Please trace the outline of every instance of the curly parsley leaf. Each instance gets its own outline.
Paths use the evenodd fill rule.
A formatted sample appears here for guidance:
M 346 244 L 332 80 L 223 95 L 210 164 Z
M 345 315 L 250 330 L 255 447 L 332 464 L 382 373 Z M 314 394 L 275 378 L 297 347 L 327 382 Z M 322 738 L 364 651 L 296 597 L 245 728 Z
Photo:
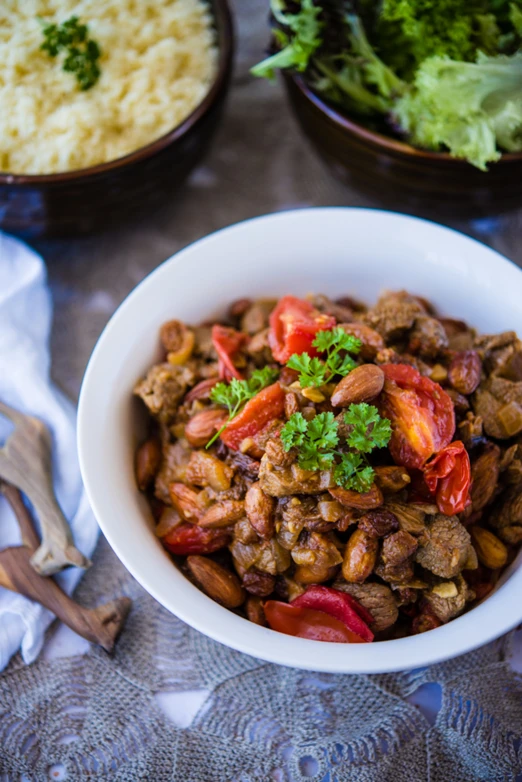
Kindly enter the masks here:
M 299 448 L 298 461 L 300 468 L 308 470 L 317 470 L 326 469 L 332 466 L 335 454 L 334 449 L 339 441 L 337 429 L 337 424 L 332 412 L 317 414 L 311 421 L 307 421 L 301 413 L 294 413 L 281 431 L 281 440 L 286 451 L 293 447 Z
M 284 449 L 288 452 L 292 447 L 303 445 L 308 427 L 308 423 L 301 413 L 297 412 L 292 415 L 281 431 L 281 439 Z
M 340 326 L 332 329 L 318 332 L 312 344 L 316 349 L 324 355 L 323 359 L 311 358 L 308 353 L 299 354 L 293 354 L 287 363 L 288 367 L 299 372 L 299 382 L 302 388 L 319 387 L 330 381 L 336 376 L 345 376 L 357 366 L 355 361 L 350 354 L 358 355 L 362 344 L 360 340 L 348 334 Z M 345 355 L 341 355 L 341 351 L 345 351 Z
M 211 391 L 210 396 L 211 401 L 217 404 L 222 405 L 228 409 L 229 415 L 228 420 L 207 444 L 206 448 L 210 447 L 225 429 L 229 422 L 235 417 L 242 405 L 258 394 L 261 390 L 274 382 L 277 378 L 279 374 L 278 370 L 267 366 L 262 369 L 254 370 L 250 378 L 246 380 L 239 380 L 233 377 L 229 384 L 222 382 L 216 384 Z
M 313 0 L 302 0 L 299 12 L 295 14 L 286 13 L 284 9 L 285 5 L 282 0 L 271 0 L 271 10 L 278 23 L 289 30 L 275 29 L 274 35 L 280 50 L 252 68 L 251 72 L 254 76 L 274 79 L 275 69 L 292 67 L 301 72 L 307 69 L 309 61 L 322 42 L 321 34 L 324 24 L 320 19 L 321 8 L 315 5 Z
M 352 428 L 347 438 L 347 444 L 363 453 L 369 453 L 376 448 L 386 447 L 391 437 L 391 424 L 389 420 L 381 418 L 376 407 L 366 403 L 352 404 L 344 414 L 344 422 Z
M 337 423 L 332 412 L 326 412 L 316 415 L 308 424 L 308 436 L 311 442 L 315 443 L 318 448 L 335 448 L 339 441 L 337 429 Z
M 341 327 L 337 326 L 332 329 L 318 332 L 312 345 L 322 352 L 345 350 L 350 353 L 359 354 L 362 345 L 361 340 L 347 333 Z
M 312 358 L 306 353 L 301 354 L 293 354 L 287 363 L 288 367 L 299 372 L 299 382 L 302 388 L 315 387 L 322 385 L 326 382 L 326 374 L 327 370 L 325 364 L 317 358 Z
M 389 420 L 381 418 L 376 408 L 365 403 L 351 405 L 345 415 L 345 419 L 351 430 L 347 438 L 348 445 L 354 450 L 347 452 L 336 450 L 339 443 L 339 434 L 337 421 L 332 412 L 320 413 L 308 422 L 300 412 L 294 413 L 281 431 L 281 440 L 286 451 L 296 447 L 298 453 L 298 464 L 303 469 L 315 471 L 333 468 L 333 477 L 336 483 L 344 488 L 362 493 L 369 491 L 374 479 L 374 469 L 369 463 L 366 455 L 375 448 L 387 445 L 391 436 L 391 425 Z
M 341 454 L 341 460 L 336 466 L 334 472 L 334 479 L 336 483 L 344 488 L 362 493 L 369 491 L 374 479 L 374 469 L 367 463 L 366 458 L 356 453 L 349 452 Z

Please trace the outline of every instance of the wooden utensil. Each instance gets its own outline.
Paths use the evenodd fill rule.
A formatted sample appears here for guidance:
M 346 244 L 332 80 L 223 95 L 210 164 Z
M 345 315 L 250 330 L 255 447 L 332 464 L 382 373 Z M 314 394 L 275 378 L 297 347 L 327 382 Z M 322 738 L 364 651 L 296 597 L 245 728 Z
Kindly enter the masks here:
M 18 489 L 6 482 L 0 481 L 0 489 L 13 509 L 21 530 L 23 545 L 0 550 L 0 585 L 34 600 L 50 610 L 65 624 L 86 639 L 99 645 L 109 652 L 113 649 L 115 641 L 123 625 L 131 606 L 131 600 L 126 597 L 119 598 L 92 609 L 82 607 L 64 592 L 52 578 L 40 576 L 31 566 L 31 554 L 38 548 L 39 542 L 30 514 Z
M 40 545 L 37 539 L 31 561 L 33 568 L 43 576 L 51 575 L 70 565 L 87 568 L 91 562 L 75 547 L 70 528 L 55 498 L 52 479 L 51 444 L 50 432 L 42 421 L 34 417 L 23 414 L 0 401 L 0 412 L 15 424 L 15 429 L 0 450 L 0 477 L 18 488 L 25 493 L 34 506 L 42 528 L 42 541 Z

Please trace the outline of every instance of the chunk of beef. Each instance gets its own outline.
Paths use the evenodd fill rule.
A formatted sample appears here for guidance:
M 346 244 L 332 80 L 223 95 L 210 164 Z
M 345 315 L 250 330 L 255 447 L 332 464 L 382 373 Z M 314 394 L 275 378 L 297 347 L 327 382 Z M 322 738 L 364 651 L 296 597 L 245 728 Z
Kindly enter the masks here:
M 169 424 L 175 417 L 178 406 L 188 387 L 194 383 L 195 377 L 193 370 L 186 365 L 182 366 L 173 365 L 168 363 L 154 365 L 149 371 L 146 377 L 135 385 L 134 393 L 142 399 L 152 415 L 156 417 L 161 423 Z
M 458 424 L 458 437 L 464 444 L 469 451 L 471 449 L 484 439 L 483 432 L 483 422 L 481 417 L 476 415 L 470 411 L 466 413 L 466 418 Z
M 440 353 L 440 352 L 448 347 L 448 339 L 444 328 L 441 323 L 437 319 L 426 316 L 420 316 L 415 319 L 414 326 L 410 334 L 408 350 L 414 354 L 418 354 L 424 358 L 429 359 L 435 359 Z
M 162 455 L 160 464 L 160 468 L 156 476 L 154 488 L 155 496 L 165 504 L 171 505 L 171 501 L 169 491 L 169 484 L 173 482 L 183 482 L 185 479 L 186 469 L 192 452 L 179 441 L 173 444 L 164 444 L 162 448 Z
M 368 311 L 362 321 L 380 333 L 387 343 L 401 338 L 414 324 L 417 317 L 426 315 L 426 311 L 418 299 L 403 291 L 384 294 L 374 307 Z
M 397 566 L 401 564 L 412 556 L 418 548 L 418 541 L 413 535 L 403 530 L 399 530 L 386 536 L 383 541 L 381 557 L 383 562 L 387 565 Z
M 499 537 L 506 543 L 516 545 L 522 543 L 522 484 L 510 486 L 504 493 L 502 493 L 490 512 L 488 519 L 490 526 L 496 530 Z
M 311 302 L 316 309 L 325 314 L 334 316 L 338 322 L 349 322 L 353 319 L 354 313 L 352 308 L 344 304 L 335 302 L 323 294 L 317 294 L 312 297 Z
M 448 340 L 448 349 L 457 351 L 468 350 L 472 348 L 475 340 L 476 332 L 472 329 L 463 321 L 450 318 L 440 318 L 439 320 L 444 327 Z
M 321 583 L 335 576 L 335 569 L 343 560 L 335 540 L 331 535 L 305 531 L 291 551 L 291 556 L 296 565 L 295 578 L 299 583 Z
M 459 574 L 467 561 L 471 542 L 470 535 L 456 517 L 449 517 L 441 515 L 437 515 L 429 526 L 427 539 L 418 549 L 415 556 L 416 561 L 423 567 L 433 573 L 443 578 L 453 578 Z
M 414 577 L 414 570 L 412 560 L 408 559 L 396 565 L 385 563 L 381 557 L 378 561 L 374 571 L 379 577 L 393 585 L 404 586 L 408 586 Z
M 394 514 L 398 521 L 399 529 L 409 533 L 417 537 L 421 537 L 425 534 L 427 529 L 426 522 L 426 517 L 431 514 L 435 514 L 439 512 L 436 506 L 425 505 L 421 504 L 409 504 L 397 502 L 386 502 L 383 508 Z
M 322 521 L 320 517 L 315 499 L 308 497 L 293 497 L 279 501 L 279 507 L 278 511 L 281 516 L 281 521 L 276 524 L 278 542 L 286 549 L 291 550 L 296 543 L 302 530 L 311 522 Z
M 522 432 L 522 381 L 513 381 L 499 377 L 489 377 L 485 383 L 481 384 L 473 396 L 473 406 L 475 413 L 483 419 L 485 431 L 487 435 L 496 439 L 506 439 L 514 436 Z
M 380 632 L 390 627 L 397 621 L 398 615 L 398 610 L 396 598 L 389 587 L 383 584 L 367 582 L 362 584 L 350 583 L 343 580 L 337 580 L 332 587 L 351 595 L 365 608 L 371 613 L 373 620 L 370 626 L 375 633 Z
M 245 544 L 236 538 L 230 545 L 229 548 L 233 558 L 236 569 L 239 574 L 242 578 L 249 569 L 255 568 L 259 571 L 275 576 L 287 570 L 291 563 L 290 554 L 278 544 L 274 537 L 270 540 L 257 543 Z
M 383 508 L 367 511 L 358 521 L 358 527 L 372 537 L 383 537 L 399 530 L 399 523 L 397 517 L 390 510 Z
M 295 462 L 288 467 L 277 467 L 269 461 L 266 452 L 262 458 L 259 474 L 259 478 L 263 491 L 267 494 L 274 497 L 282 497 L 297 494 L 319 494 L 334 486 L 331 470 L 314 472 L 302 470 Z
M 443 582 L 433 586 L 430 590 L 426 591 L 423 596 L 431 611 L 438 619 L 444 623 L 457 616 L 463 611 L 467 603 L 475 598 L 475 593 L 470 588 L 463 577 L 459 575 L 453 581 Z
M 268 461 L 277 467 L 289 467 L 292 463 L 296 461 L 297 455 L 297 450 L 293 448 L 286 452 L 280 437 L 273 437 L 266 442 L 265 449 L 266 457 Z
M 250 335 L 254 335 L 259 332 L 268 327 L 268 320 L 270 309 L 261 302 L 258 301 L 253 303 L 245 312 L 241 319 L 241 331 L 248 333 Z

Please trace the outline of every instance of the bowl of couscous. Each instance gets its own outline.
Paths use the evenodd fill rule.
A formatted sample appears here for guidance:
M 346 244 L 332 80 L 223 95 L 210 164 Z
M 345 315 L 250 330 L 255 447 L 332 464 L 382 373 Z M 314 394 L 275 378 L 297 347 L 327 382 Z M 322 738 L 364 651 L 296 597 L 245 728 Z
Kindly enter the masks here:
M 107 0 L 103 4 L 93 0 L 33 0 L 23 4 L 10 0 L 0 8 L 0 228 L 26 236 L 81 234 L 102 228 L 143 211 L 175 191 L 201 158 L 215 131 L 229 86 L 233 54 L 233 28 L 227 0 L 161 0 L 153 4 L 121 0 Z

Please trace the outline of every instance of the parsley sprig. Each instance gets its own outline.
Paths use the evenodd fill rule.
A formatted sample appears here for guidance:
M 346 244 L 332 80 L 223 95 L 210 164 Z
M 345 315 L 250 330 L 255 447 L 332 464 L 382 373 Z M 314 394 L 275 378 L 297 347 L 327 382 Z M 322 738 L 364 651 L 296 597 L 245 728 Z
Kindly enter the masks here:
M 212 438 L 207 444 L 206 448 L 210 447 L 226 428 L 231 420 L 236 416 L 242 406 L 264 388 L 273 383 L 279 375 L 279 371 L 267 366 L 262 369 L 254 370 L 250 378 L 246 380 L 239 380 L 233 377 L 229 384 L 222 382 L 217 384 L 212 390 L 210 394 L 210 398 L 214 403 L 225 406 L 228 410 L 229 414 L 228 420 Z
M 99 45 L 93 40 L 88 37 L 88 25 L 80 23 L 78 16 L 72 16 L 60 25 L 52 23 L 44 25 L 42 31 L 45 39 L 40 48 L 54 58 L 62 51 L 66 49 L 66 56 L 63 63 L 63 70 L 74 74 L 81 90 L 88 90 L 95 84 L 101 73 L 98 63 L 101 53 Z
M 293 414 L 281 431 L 281 439 L 285 452 L 293 448 L 298 448 L 298 464 L 303 469 L 317 471 L 334 467 L 333 477 L 337 485 L 362 493 L 370 490 L 374 477 L 374 471 L 368 460 L 366 455 L 375 449 L 385 447 L 389 442 L 391 435 L 391 424 L 389 420 L 381 417 L 376 407 L 363 403 L 351 405 L 344 414 L 344 422 L 350 427 L 345 443 L 353 450 L 345 451 L 336 450 L 340 440 L 337 420 L 331 412 L 318 414 L 311 421 L 307 421 L 300 412 Z
M 319 387 L 330 381 L 336 376 L 344 377 L 358 365 L 350 354 L 357 355 L 361 349 L 362 341 L 347 333 L 339 326 L 332 329 L 318 332 L 312 345 L 324 355 L 323 359 L 312 357 L 307 353 L 293 354 L 287 363 L 288 367 L 299 372 L 299 382 L 302 388 Z M 341 355 L 341 351 L 345 351 L 345 356 Z
M 293 414 L 281 431 L 281 440 L 286 451 L 294 447 L 299 448 L 298 466 L 308 470 L 316 470 L 327 469 L 333 465 L 335 450 L 339 440 L 334 414 L 330 412 L 317 414 L 311 421 L 307 421 L 301 413 L 297 412 Z

